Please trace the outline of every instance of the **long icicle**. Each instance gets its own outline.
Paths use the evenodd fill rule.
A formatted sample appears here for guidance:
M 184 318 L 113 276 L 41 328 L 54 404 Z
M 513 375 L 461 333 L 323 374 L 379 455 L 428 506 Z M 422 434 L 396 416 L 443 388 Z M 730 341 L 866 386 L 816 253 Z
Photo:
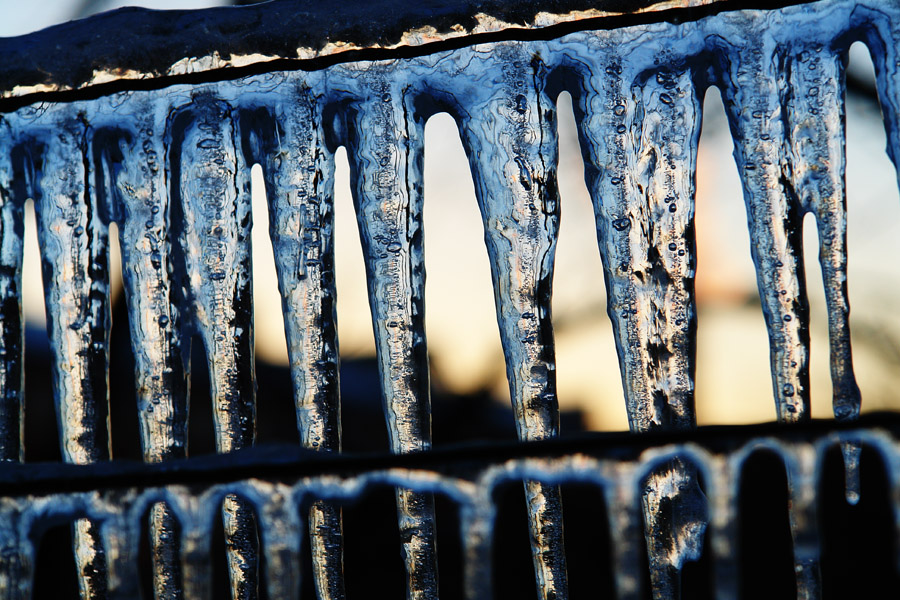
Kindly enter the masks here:
M 802 210 L 793 181 L 793 174 L 785 146 L 785 111 L 783 93 L 786 88 L 786 58 L 776 46 L 774 39 L 760 26 L 747 28 L 748 39 L 735 41 L 743 45 L 722 49 L 721 85 L 735 144 L 735 157 L 742 180 L 750 230 L 752 256 L 756 267 L 758 286 L 769 336 L 771 369 L 776 407 L 779 421 L 792 423 L 809 420 L 810 416 L 809 373 L 809 315 L 802 250 Z M 818 598 L 820 576 L 817 563 L 811 555 L 801 557 L 796 543 L 794 549 L 798 598 Z M 795 514 L 798 508 L 791 506 L 792 533 L 797 537 Z M 799 482 L 788 481 L 792 494 L 798 493 Z
M 358 73 L 363 97 L 350 117 L 351 149 L 349 153 L 353 191 L 366 267 L 381 386 L 392 452 L 398 453 L 421 452 L 431 448 L 431 416 L 428 361 L 424 327 L 424 245 L 422 225 L 422 188 L 424 123 L 415 122 L 410 98 L 406 96 L 402 78 L 391 77 L 390 66 L 379 66 Z M 408 579 L 407 595 L 410 600 L 436 599 L 438 592 L 437 557 L 433 495 L 399 487 L 396 491 L 403 553 Z
M 556 182 L 557 138 L 554 102 L 540 85 L 547 75 L 547 67 L 517 42 L 495 46 L 490 56 L 492 68 L 469 69 L 469 73 L 481 72 L 493 80 L 499 61 L 502 73 L 500 81 L 471 80 L 472 89 L 459 94 L 465 117 L 459 126 L 468 152 L 485 231 L 485 240 L 490 257 L 498 324 L 506 361 L 506 370 L 519 439 L 532 441 L 556 437 L 560 426 L 556 392 L 555 359 L 551 319 L 551 297 L 554 255 L 559 223 L 559 202 Z M 540 599 L 567 598 L 568 592 L 564 544 L 562 502 L 559 486 L 535 481 L 524 482 L 529 519 L 532 554 Z
M 678 64 L 645 70 L 639 65 L 610 56 L 608 63 L 585 74 L 579 98 L 580 126 L 586 179 L 594 204 L 598 237 L 609 297 L 608 309 L 616 340 L 630 424 L 632 431 L 689 430 L 695 427 L 694 388 L 696 311 L 693 296 L 695 253 L 693 226 L 696 158 L 701 109 L 692 69 Z M 677 459 L 647 475 L 642 497 L 654 598 L 680 597 L 680 571 L 684 561 L 700 558 L 706 522 L 706 504 L 694 469 Z M 674 515 L 668 516 L 666 506 L 673 506 Z
M 108 268 L 108 224 L 101 216 L 102 209 L 89 192 L 88 130 L 76 114 L 62 114 L 47 137 L 36 203 L 39 237 L 44 267 L 44 284 L 50 342 L 53 354 L 52 373 L 63 457 L 68 463 L 85 464 L 109 459 L 108 406 L 108 346 L 110 323 Z M 72 525 L 79 587 L 82 598 L 101 598 L 106 596 L 105 559 L 98 526 L 85 519 L 80 519 Z
M 231 107 L 211 96 L 197 96 L 187 110 L 178 114 L 172 121 L 171 182 L 179 197 L 172 203 L 181 209 L 181 214 L 173 213 L 172 221 L 180 228 L 180 242 L 185 271 L 185 287 L 195 315 L 195 326 L 203 341 L 209 369 L 217 452 L 225 453 L 251 446 L 255 438 L 255 391 L 251 297 L 250 246 L 250 204 L 238 202 L 239 179 L 250 175 L 236 151 Z M 228 495 L 222 507 L 232 599 L 255 599 L 258 593 L 258 544 L 255 519 L 250 504 L 236 496 Z
M 114 217 L 119 225 L 125 295 L 129 317 L 130 336 L 135 364 L 135 382 L 143 458 L 147 462 L 158 462 L 185 457 L 187 452 L 188 389 L 175 291 L 169 274 L 173 259 L 168 220 L 170 207 L 165 175 L 165 112 L 151 102 L 135 104 L 132 109 L 135 119 L 128 129 L 112 129 L 95 134 L 93 152 L 104 183 L 96 186 L 99 191 L 109 187 L 107 193 L 114 198 Z M 178 546 L 178 525 L 170 509 L 161 502 L 150 508 L 149 522 L 154 596 L 156 600 L 178 600 L 183 597 Z
M 833 408 L 836 419 L 843 422 L 856 419 L 860 413 L 861 395 L 854 375 L 851 349 L 849 315 L 850 309 L 847 285 L 847 222 L 845 174 L 844 57 L 818 43 L 797 48 L 790 60 L 790 93 L 786 101 L 787 140 L 792 168 L 793 188 L 797 190 L 802 207 L 815 215 L 818 230 L 819 256 L 823 277 L 829 329 L 831 375 L 833 384 Z M 841 446 L 844 462 L 847 500 L 854 505 L 858 502 L 860 490 L 859 470 L 860 444 L 844 441 Z
M 266 184 L 270 218 L 269 229 L 272 240 L 283 310 L 300 440 L 304 448 L 324 452 L 340 452 L 341 437 L 333 234 L 333 157 L 326 153 L 320 103 L 309 87 L 297 87 L 287 102 L 277 105 L 275 115 L 265 109 L 251 109 L 240 114 L 240 127 L 247 161 L 256 160 L 262 164 Z M 319 598 L 327 600 L 344 599 L 343 556 L 341 509 L 338 505 L 320 500 L 312 503 L 308 517 L 314 579 Z

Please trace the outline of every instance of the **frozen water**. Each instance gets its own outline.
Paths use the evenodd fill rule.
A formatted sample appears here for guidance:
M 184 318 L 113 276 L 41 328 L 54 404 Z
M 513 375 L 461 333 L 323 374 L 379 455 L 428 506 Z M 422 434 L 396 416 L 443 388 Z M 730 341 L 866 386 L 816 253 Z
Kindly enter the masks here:
M 347 147 L 367 277 L 386 424 L 394 453 L 424 452 L 431 448 L 429 373 L 424 314 L 423 145 L 427 117 L 446 110 L 456 119 L 471 167 L 491 262 L 497 317 L 519 437 L 525 441 L 553 438 L 559 429 L 550 299 L 558 225 L 556 97 L 564 90 L 573 95 L 630 425 L 635 432 L 694 429 L 695 276 L 694 209 L 696 158 L 705 89 L 718 85 L 728 112 L 743 187 L 760 297 L 769 335 L 773 396 L 778 420 L 791 423 L 809 420 L 809 320 L 801 239 L 804 214 L 815 216 L 828 309 L 835 418 L 846 422 L 859 415 L 860 395 L 853 373 L 848 320 L 844 154 L 844 69 L 849 43 L 863 38 L 874 56 L 892 159 L 900 156 L 897 75 L 900 7 L 874 0 L 826 0 L 813 4 L 766 11 L 728 11 L 699 20 L 572 33 L 551 41 L 504 41 L 406 59 L 339 64 L 317 71 L 271 72 L 223 82 L 119 93 L 91 100 L 29 106 L 2 116 L 0 170 L 0 337 L 0 459 L 21 460 L 22 339 L 20 286 L 24 200 L 34 197 L 38 211 L 61 448 L 66 461 L 84 464 L 108 459 L 108 226 L 118 223 L 134 352 L 143 457 L 154 463 L 186 455 L 190 337 L 197 335 L 206 350 L 219 453 L 251 446 L 256 433 L 250 250 L 250 167 L 259 162 L 264 172 L 301 444 L 312 450 L 338 453 L 341 443 L 333 247 L 334 151 Z M 716 582 L 721 597 L 733 598 L 734 505 L 740 460 L 667 454 L 645 461 L 641 469 L 595 465 L 606 491 L 616 548 L 616 587 L 621 598 L 639 598 L 640 505 L 655 598 L 678 598 L 682 564 L 699 557 L 707 527 L 718 562 Z M 149 494 L 156 597 L 192 597 L 208 592 L 208 514 L 223 506 L 233 598 L 256 598 L 259 546 L 267 554 L 269 594 L 297 595 L 299 520 L 287 508 L 301 493 L 256 482 L 224 488 L 207 497 Z M 466 587 L 473 598 L 489 583 L 490 501 L 460 492 L 465 486 L 407 475 L 384 477 L 397 487 L 398 516 L 409 598 L 437 598 L 438 582 L 433 492 L 441 488 L 465 497 Z M 82 596 L 127 595 L 133 531 L 122 538 L 103 534 L 120 512 L 73 495 L 55 510 L 85 517 L 75 527 Z M 572 466 L 511 469 L 525 481 L 534 565 L 540 598 L 568 597 L 559 482 Z M 788 468 L 799 596 L 818 597 L 816 514 L 817 456 L 811 446 L 779 447 Z M 354 487 L 305 482 L 314 498 L 307 518 L 319 597 L 343 598 L 341 516 L 335 501 Z M 15 504 L 4 511 L 4 577 L 25 595 L 31 548 L 22 532 L 37 509 Z M 849 501 L 858 499 L 859 435 L 842 438 Z M 175 521 L 181 525 L 181 563 L 175 552 Z M 701 469 L 712 500 L 698 486 Z

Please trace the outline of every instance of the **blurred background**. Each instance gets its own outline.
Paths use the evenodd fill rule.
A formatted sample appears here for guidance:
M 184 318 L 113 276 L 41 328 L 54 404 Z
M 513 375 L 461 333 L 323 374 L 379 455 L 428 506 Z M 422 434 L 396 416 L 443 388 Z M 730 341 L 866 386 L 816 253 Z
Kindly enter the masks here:
M 501 438 L 514 435 L 482 227 L 466 158 L 452 119 L 441 113 L 427 122 L 425 143 L 426 321 L 434 390 L 436 443 L 457 439 L 452 430 L 456 417 L 478 414 L 485 427 L 466 437 L 502 431 Z M 697 412 L 700 425 L 772 421 L 775 417 L 768 363 L 768 344 L 751 260 L 742 191 L 732 156 L 732 144 L 718 91 L 712 88 L 706 97 L 697 173 L 697 297 L 698 305 Z M 859 43 L 851 49 L 847 102 L 849 218 L 849 282 L 854 359 L 865 411 L 897 409 L 900 378 L 900 315 L 893 309 L 900 294 L 900 262 L 889 258 L 900 253 L 900 208 L 895 172 L 884 151 L 885 140 L 868 51 Z M 559 401 L 564 414 L 562 432 L 607 431 L 628 429 L 621 382 L 610 324 L 589 195 L 586 190 L 570 98 L 565 92 L 559 99 L 561 224 L 554 283 L 553 317 L 556 339 Z M 379 415 L 373 341 L 362 256 L 350 193 L 346 154 L 342 148 L 336 158 L 336 249 L 339 329 L 346 444 L 353 449 L 355 414 Z M 292 422 L 286 348 L 271 247 L 265 227 L 255 227 L 253 236 L 256 338 L 260 394 L 260 440 L 295 439 Z M 14 0 L 0 0 L 0 36 L 14 36 L 89 14 L 135 4 L 156 8 L 201 8 L 227 4 L 213 0 L 163 1 L 42 0 L 39 10 Z M 807 216 L 804 231 L 811 312 L 813 417 L 832 416 L 826 317 L 813 216 Z M 34 219 L 29 211 L 25 265 L 25 311 L 28 322 L 28 387 L 38 394 L 49 378 L 33 374 L 47 345 Z M 130 365 L 118 263 L 114 261 L 113 420 L 131 421 Z M 259 167 L 254 168 L 254 223 L 268 223 Z M 202 356 L 195 352 L 193 395 L 204 394 Z M 206 429 L 203 401 L 191 403 L 200 429 Z M 203 440 L 192 442 L 192 453 L 212 450 Z M 122 442 L 119 454 L 132 455 L 134 444 Z M 49 399 L 44 406 L 28 410 L 52 414 Z

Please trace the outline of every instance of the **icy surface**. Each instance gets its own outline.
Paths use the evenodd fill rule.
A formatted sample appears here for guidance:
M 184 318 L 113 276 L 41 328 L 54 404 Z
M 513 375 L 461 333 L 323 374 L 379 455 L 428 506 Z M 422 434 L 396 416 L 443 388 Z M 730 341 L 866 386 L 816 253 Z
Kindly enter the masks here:
M 146 462 L 185 457 L 191 336 L 203 343 L 209 372 L 218 452 L 227 453 L 255 443 L 255 398 L 250 237 L 250 167 L 259 162 L 264 173 L 301 444 L 324 453 L 341 451 L 333 244 L 334 151 L 346 146 L 366 269 L 386 425 L 395 454 L 431 449 L 431 417 L 424 309 L 423 149 L 425 121 L 442 110 L 455 117 L 468 154 L 491 262 L 497 317 L 519 438 L 527 441 L 555 437 L 559 428 L 550 301 L 558 224 L 556 97 L 564 89 L 573 95 L 631 430 L 638 432 L 694 429 L 695 276 L 694 209 L 696 158 L 705 89 L 719 86 L 728 113 L 744 195 L 763 313 L 768 329 L 775 415 L 785 423 L 809 420 L 809 317 L 801 242 L 803 215 L 815 217 L 827 300 L 835 418 L 846 422 L 859 415 L 860 395 L 853 373 L 848 322 L 843 94 L 847 47 L 856 38 L 867 42 L 875 61 L 892 159 L 900 158 L 899 6 L 874 0 L 827 0 L 773 11 L 734 11 L 679 25 L 665 23 L 572 34 L 550 41 L 497 42 L 404 60 L 339 64 L 314 72 L 273 72 L 231 81 L 121 93 L 92 100 L 30 106 L 0 117 L 0 339 L 0 460 L 21 461 L 22 381 L 21 269 L 24 201 L 36 200 L 61 447 L 67 462 L 86 463 L 108 459 L 109 224 L 118 224 L 134 352 L 142 445 Z M 313 500 L 304 524 L 308 527 L 318 596 L 343 599 L 341 516 L 333 500 L 359 492 L 360 480 L 299 482 L 294 488 L 254 481 L 211 489 L 131 490 L 115 500 L 96 494 L 5 500 L 0 511 L 3 562 L 0 580 L 12 597 L 27 597 L 33 553 L 28 529 L 46 514 L 80 516 L 75 532 L 82 596 L 132 596 L 137 521 L 150 504 L 155 594 L 163 598 L 202 597 L 208 592 L 210 516 L 221 509 L 225 527 L 233 598 L 257 598 L 260 547 L 265 554 L 270 597 L 296 597 L 301 521 L 291 510 L 305 493 Z M 682 564 L 699 557 L 709 528 L 719 597 L 734 598 L 734 503 L 741 459 L 691 452 L 661 452 L 639 464 L 513 463 L 503 476 L 524 480 L 539 597 L 567 598 L 560 482 L 575 472 L 604 486 L 615 544 L 616 586 L 620 599 L 641 597 L 640 538 L 643 518 L 654 598 L 678 598 Z M 409 598 L 437 598 L 438 582 L 433 491 L 446 491 L 461 504 L 468 595 L 479 598 L 490 585 L 491 505 L 489 476 L 476 486 L 431 475 L 377 473 L 368 478 L 397 485 L 398 516 Z M 820 447 L 776 445 L 789 475 L 798 596 L 819 597 L 816 491 Z M 849 502 L 858 500 L 859 435 L 841 438 Z M 699 488 L 702 471 L 710 501 Z

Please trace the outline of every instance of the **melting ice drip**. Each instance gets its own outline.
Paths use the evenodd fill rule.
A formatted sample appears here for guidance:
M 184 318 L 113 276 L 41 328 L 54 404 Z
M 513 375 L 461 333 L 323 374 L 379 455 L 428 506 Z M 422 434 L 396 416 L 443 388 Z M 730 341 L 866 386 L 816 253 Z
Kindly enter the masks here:
M 0 119 L 0 267 L 2 347 L 0 358 L 0 456 L 22 460 L 22 329 L 20 292 L 24 201 L 36 199 L 62 451 L 67 462 L 88 463 L 110 458 L 107 427 L 109 336 L 108 225 L 119 224 L 145 461 L 157 462 L 185 455 L 189 340 L 199 334 L 209 364 L 218 451 L 227 452 L 253 444 L 255 412 L 250 249 L 250 166 L 263 167 L 302 445 L 328 453 L 341 450 L 333 248 L 334 151 L 347 146 L 367 273 L 385 415 L 394 453 L 422 452 L 431 447 L 428 365 L 424 324 L 423 139 L 426 119 L 440 110 L 455 116 L 469 158 L 489 250 L 499 326 L 520 439 L 539 440 L 557 435 L 558 421 L 550 298 L 558 223 L 556 97 L 563 89 L 573 94 L 631 427 L 636 431 L 694 429 L 694 190 L 702 98 L 707 86 L 719 86 L 728 111 L 751 230 L 752 249 L 769 337 L 774 396 L 778 419 L 793 423 L 809 419 L 809 322 L 801 247 L 802 217 L 815 215 L 828 305 L 835 417 L 847 421 L 859 415 L 860 395 L 852 370 L 848 323 L 844 165 L 844 70 L 849 43 L 863 39 L 874 56 L 891 157 L 898 157 L 900 4 L 875 0 L 828 0 L 779 10 L 730 12 L 679 25 L 664 23 L 573 34 L 550 41 L 496 42 L 404 60 L 339 64 L 316 72 L 273 72 L 232 81 L 112 95 L 89 101 L 28 106 Z M 698 486 L 697 465 L 676 454 L 655 462 L 639 492 L 613 477 L 610 483 L 619 598 L 639 595 L 637 506 L 642 506 L 655 597 L 678 598 L 681 564 L 698 557 L 707 524 L 717 553 L 731 554 L 733 486 L 715 484 L 710 507 Z M 283 578 L 269 577 L 270 593 L 292 597 L 297 574 L 290 543 L 299 524 L 289 510 L 271 508 L 263 492 L 291 498 L 291 493 L 258 483 L 226 498 L 223 507 L 233 598 L 255 597 L 257 564 L 256 518 L 261 524 L 270 572 L 284 564 Z M 204 597 L 203 550 L 208 532 L 195 500 L 168 493 L 150 512 L 157 598 Z M 396 496 L 410 598 L 437 598 L 433 487 L 401 476 Z M 535 570 L 541 599 L 567 597 L 560 490 L 523 467 Z M 113 536 L 98 518 L 78 521 L 75 543 L 82 595 L 88 597 L 131 594 L 119 560 L 133 555 L 134 535 Z M 812 458 L 789 467 L 798 590 L 802 597 L 818 596 Z M 321 598 L 343 598 L 340 511 L 324 491 L 307 515 L 317 588 Z M 492 522 L 482 515 L 463 524 L 470 563 L 469 594 L 479 598 L 485 587 L 483 544 Z M 6 574 L 28 563 L 21 506 L 5 514 Z M 857 500 L 859 445 L 848 438 L 843 445 L 849 501 Z M 30 583 L 9 575 L 6 588 L 27 595 Z M 734 583 L 718 577 L 720 597 L 735 597 Z M 71 502 L 61 509 L 79 515 L 101 514 Z

